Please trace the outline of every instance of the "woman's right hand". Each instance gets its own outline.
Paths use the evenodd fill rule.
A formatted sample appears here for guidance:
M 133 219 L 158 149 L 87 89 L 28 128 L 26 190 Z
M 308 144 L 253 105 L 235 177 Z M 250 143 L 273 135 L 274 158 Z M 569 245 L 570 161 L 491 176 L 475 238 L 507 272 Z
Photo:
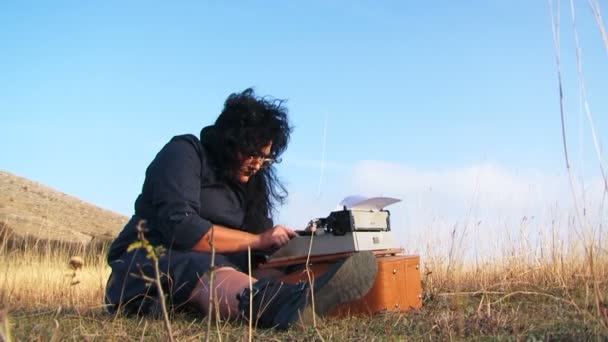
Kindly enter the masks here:
M 282 225 L 277 225 L 272 228 L 265 231 L 259 235 L 259 242 L 258 249 L 263 250 L 274 249 L 279 248 L 287 244 L 291 238 L 297 236 L 296 232 L 290 228 Z

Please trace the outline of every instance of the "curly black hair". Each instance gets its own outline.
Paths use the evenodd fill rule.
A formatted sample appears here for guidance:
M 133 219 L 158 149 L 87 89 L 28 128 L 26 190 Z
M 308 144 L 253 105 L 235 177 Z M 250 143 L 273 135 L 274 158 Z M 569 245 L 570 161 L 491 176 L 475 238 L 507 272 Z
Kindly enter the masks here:
M 201 132 L 201 139 L 207 150 L 221 177 L 227 181 L 234 181 L 242 161 L 242 156 L 254 155 L 271 142 L 271 158 L 278 160 L 287 147 L 293 129 L 288 120 L 288 109 L 284 106 L 285 100 L 257 96 L 251 87 L 241 92 L 230 94 L 224 104 L 224 108 L 216 120 L 214 125 L 203 128 Z M 288 192 L 277 176 L 275 166 L 270 166 L 259 170 L 256 174 L 252 176 L 246 186 L 248 195 L 245 222 L 242 228 L 255 232 L 260 232 L 267 228 L 268 219 L 272 217 L 277 204 L 283 204 L 287 197 Z

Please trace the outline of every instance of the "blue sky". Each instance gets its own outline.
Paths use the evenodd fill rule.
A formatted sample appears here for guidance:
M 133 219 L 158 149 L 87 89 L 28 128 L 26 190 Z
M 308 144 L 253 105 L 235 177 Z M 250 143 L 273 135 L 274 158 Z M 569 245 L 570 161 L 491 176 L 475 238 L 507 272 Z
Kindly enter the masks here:
M 147 164 L 172 135 L 197 132 L 217 117 L 228 94 L 253 86 L 259 94 L 286 99 L 295 131 L 279 170 L 292 195 L 289 204 L 281 210 L 279 219 L 297 228 L 313 217 L 325 215 L 344 197 L 351 194 L 396 196 L 405 200 L 394 206 L 393 215 L 408 237 L 418 226 L 443 220 L 448 227 L 476 215 L 520 220 L 523 215 L 537 215 L 553 205 L 569 203 L 560 126 L 558 87 L 549 2 L 541 1 L 507 0 L 459 2 L 364 1 L 250 2 L 61 1 L 33 3 L 4 1 L 0 5 L 0 110 L 2 129 L 0 137 L 0 169 L 21 175 L 116 212 L 130 216 Z M 575 174 L 589 192 L 602 191 L 589 123 L 580 108 L 574 41 L 569 1 L 561 4 L 561 47 L 569 145 Z M 585 83 L 599 143 L 605 146 L 608 123 L 607 81 L 608 52 L 586 1 L 576 1 L 577 27 L 582 46 Z

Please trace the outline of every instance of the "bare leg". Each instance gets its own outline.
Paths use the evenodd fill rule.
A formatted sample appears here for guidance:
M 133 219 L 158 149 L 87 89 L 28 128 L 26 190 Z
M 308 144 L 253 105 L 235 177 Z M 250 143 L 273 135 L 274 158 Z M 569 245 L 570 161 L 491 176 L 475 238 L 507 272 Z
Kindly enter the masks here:
M 249 287 L 249 275 L 241 272 L 231 267 L 221 267 L 215 271 L 213 289 L 214 293 L 213 298 L 215 305 L 215 310 L 219 310 L 220 316 L 223 319 L 237 318 L 239 314 L 238 311 L 238 305 L 237 294 L 240 294 L 244 289 Z M 190 303 L 197 309 L 207 316 L 209 313 L 209 276 L 202 277 L 193 291 L 191 295 Z M 252 278 L 252 283 L 255 283 L 258 279 Z

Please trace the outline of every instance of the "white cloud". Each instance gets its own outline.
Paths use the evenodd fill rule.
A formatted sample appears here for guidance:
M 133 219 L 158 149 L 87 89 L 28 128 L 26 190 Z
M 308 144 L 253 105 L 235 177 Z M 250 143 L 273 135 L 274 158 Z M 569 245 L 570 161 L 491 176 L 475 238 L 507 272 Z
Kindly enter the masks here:
M 327 215 L 342 198 L 334 194 L 361 194 L 367 196 L 377 196 L 382 195 L 400 198 L 404 201 L 390 206 L 393 229 L 405 247 L 411 251 L 419 251 L 431 244 L 437 249 L 446 250 L 451 242 L 453 230 L 457 237 L 463 236 L 464 248 L 482 255 L 496 253 L 498 245 L 519 243 L 522 239 L 534 244 L 553 230 L 562 239 L 572 239 L 572 219 L 574 215 L 572 193 L 566 172 L 547 174 L 533 170 L 513 170 L 491 163 L 436 170 L 425 170 L 391 162 L 367 160 L 353 166 L 349 175 L 350 181 L 345 183 L 350 189 L 331 189 L 332 184 L 327 184 L 323 199 L 304 192 L 292 193 L 289 204 L 281 217 L 303 224 L 310 218 Z M 585 212 L 594 225 L 606 219 L 606 210 L 601 208 L 602 183 L 596 179 L 585 183 Z M 583 205 L 579 183 L 575 184 L 578 204 Z
M 574 238 L 571 218 L 575 216 L 573 193 L 566 173 L 549 175 L 534 170 L 518 171 L 488 163 L 459 168 L 436 170 L 422 170 L 383 161 L 361 161 L 354 167 L 352 177 L 353 188 L 366 195 L 383 194 L 402 198 L 406 201 L 393 215 L 403 227 L 404 240 L 414 245 L 420 245 L 429 240 L 431 231 L 436 242 L 444 248 L 450 243 L 452 231 L 456 230 L 456 235 L 464 235 L 468 245 L 485 254 L 493 252 L 496 243 L 508 241 L 514 243 L 524 240 L 541 243 L 539 236 L 545 236 L 553 231 L 562 239 Z M 598 180 L 588 181 L 584 201 L 580 195 L 582 186 L 574 184 L 578 207 L 585 207 L 586 216 L 593 227 L 599 227 L 606 217 L 606 211 L 602 206 L 603 188 Z
M 404 165 L 380 161 L 362 161 L 356 165 L 353 171 L 353 184 L 359 191 L 371 193 L 394 193 L 407 197 L 429 193 L 434 200 L 451 203 L 476 201 L 479 208 L 504 208 L 517 209 L 539 204 L 549 199 L 555 199 L 562 196 L 564 189 L 558 185 L 563 183 L 563 177 L 543 175 L 537 172 L 517 173 L 489 163 L 465 167 L 439 170 L 423 170 L 411 168 Z

